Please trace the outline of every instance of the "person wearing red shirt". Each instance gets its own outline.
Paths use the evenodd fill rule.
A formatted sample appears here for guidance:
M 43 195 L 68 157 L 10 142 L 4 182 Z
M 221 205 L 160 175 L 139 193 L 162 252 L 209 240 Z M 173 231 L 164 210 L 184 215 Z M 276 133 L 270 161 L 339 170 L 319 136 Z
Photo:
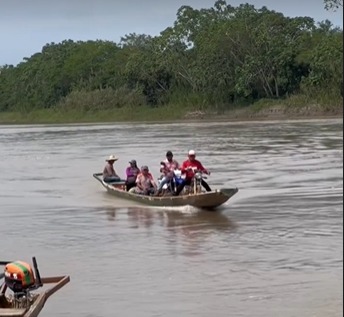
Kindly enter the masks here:
M 206 169 L 204 167 L 200 161 L 196 160 L 196 154 L 194 150 L 190 150 L 188 154 L 188 160 L 184 161 L 181 167 L 181 169 L 182 173 L 186 175 L 185 181 L 181 184 L 178 187 L 175 195 L 179 195 L 186 185 L 190 186 L 193 178 L 194 178 L 195 174 L 195 170 L 200 171 L 205 174 L 210 175 L 210 172 Z M 205 188 L 207 192 L 211 192 L 211 189 L 207 183 L 202 179 L 201 185 Z

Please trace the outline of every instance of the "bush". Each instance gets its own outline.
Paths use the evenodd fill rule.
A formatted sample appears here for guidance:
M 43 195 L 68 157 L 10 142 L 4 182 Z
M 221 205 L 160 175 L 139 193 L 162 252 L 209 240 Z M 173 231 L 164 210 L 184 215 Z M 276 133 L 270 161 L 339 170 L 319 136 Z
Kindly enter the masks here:
M 74 91 L 70 93 L 67 97 L 63 98 L 57 106 L 57 108 L 68 110 L 90 111 L 109 110 L 114 108 L 131 107 L 136 107 L 140 106 L 145 105 L 145 97 L 140 93 L 134 90 L 131 90 L 125 87 L 122 87 L 118 89 L 108 88 L 100 90 L 89 91 Z

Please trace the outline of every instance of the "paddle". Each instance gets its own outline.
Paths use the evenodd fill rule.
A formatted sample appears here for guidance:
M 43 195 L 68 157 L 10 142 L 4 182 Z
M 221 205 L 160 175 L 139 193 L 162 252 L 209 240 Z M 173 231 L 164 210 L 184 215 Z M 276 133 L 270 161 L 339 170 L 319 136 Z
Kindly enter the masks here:
M 34 267 L 36 278 L 36 286 L 39 287 L 43 286 L 43 285 L 40 274 L 38 268 L 37 262 L 35 257 L 32 258 L 32 259 Z
M 13 261 L 0 261 L 0 265 L 3 266 L 7 265 L 9 263 L 15 262 Z

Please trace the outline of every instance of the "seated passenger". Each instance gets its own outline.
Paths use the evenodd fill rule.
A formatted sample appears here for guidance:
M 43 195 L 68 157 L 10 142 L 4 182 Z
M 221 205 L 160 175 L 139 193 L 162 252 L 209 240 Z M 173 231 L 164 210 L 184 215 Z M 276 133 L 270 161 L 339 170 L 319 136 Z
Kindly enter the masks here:
M 115 164 L 113 163 L 119 159 L 116 156 L 112 155 L 110 155 L 108 159 L 106 161 L 107 163 L 104 168 L 103 173 L 103 178 L 104 182 L 108 183 L 117 182 L 121 180 L 114 169 L 113 165 Z
M 157 188 L 157 186 L 152 175 L 149 171 L 149 169 L 146 165 L 141 168 L 141 173 L 137 176 L 136 183 L 136 187 L 131 189 L 130 192 L 133 192 L 137 194 L 146 195 L 152 195 L 156 192 Z
M 140 172 L 140 170 L 137 166 L 137 164 L 136 160 L 132 160 L 129 162 L 130 166 L 128 168 L 127 166 L 126 173 L 127 178 L 126 181 L 126 190 L 128 191 L 132 188 L 136 186 L 136 179 Z
M 175 194 L 177 196 L 181 193 L 185 186 L 186 185 L 191 185 L 193 179 L 195 175 L 195 170 L 201 171 L 202 173 L 210 175 L 210 172 L 206 169 L 205 169 L 200 161 L 196 160 L 196 154 L 194 150 L 190 150 L 188 154 L 188 158 L 187 160 L 183 162 L 181 169 L 183 174 L 187 174 L 184 182 L 177 187 L 177 190 Z M 211 192 L 211 189 L 205 180 L 202 179 L 201 185 L 204 187 L 207 192 Z
M 158 187 L 158 194 L 161 194 L 163 188 L 165 184 L 168 184 L 173 179 L 175 170 L 179 169 L 179 163 L 174 159 L 173 158 L 173 153 L 169 150 L 166 154 L 166 159 L 162 162 L 161 163 L 161 167 L 160 171 L 163 175 L 163 177 Z

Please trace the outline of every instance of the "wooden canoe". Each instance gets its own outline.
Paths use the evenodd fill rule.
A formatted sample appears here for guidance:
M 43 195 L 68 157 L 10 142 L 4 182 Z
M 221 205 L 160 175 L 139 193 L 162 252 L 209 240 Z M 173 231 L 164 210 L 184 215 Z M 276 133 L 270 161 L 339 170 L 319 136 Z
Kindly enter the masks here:
M 238 192 L 238 188 L 219 189 L 211 192 L 176 196 L 161 196 L 163 197 L 141 195 L 130 193 L 125 190 L 125 182 L 119 182 L 112 184 L 104 182 L 102 177 L 102 173 L 96 173 L 92 176 L 98 180 L 109 193 L 117 197 L 133 201 L 137 203 L 153 206 L 164 207 L 168 207 L 191 206 L 202 209 L 214 209 L 222 205 Z
M 0 287 L 0 317 L 37 317 L 43 308 L 46 302 L 50 297 L 64 286 L 70 281 L 70 276 L 59 276 L 55 277 L 51 277 L 39 278 L 40 286 L 45 288 L 38 291 L 28 293 L 26 300 L 17 301 L 4 282 Z M 3 276 L 3 273 L 0 277 L 0 280 Z M 0 264 L 4 265 L 4 262 L 0 263 Z M 50 284 L 50 287 L 46 286 Z

